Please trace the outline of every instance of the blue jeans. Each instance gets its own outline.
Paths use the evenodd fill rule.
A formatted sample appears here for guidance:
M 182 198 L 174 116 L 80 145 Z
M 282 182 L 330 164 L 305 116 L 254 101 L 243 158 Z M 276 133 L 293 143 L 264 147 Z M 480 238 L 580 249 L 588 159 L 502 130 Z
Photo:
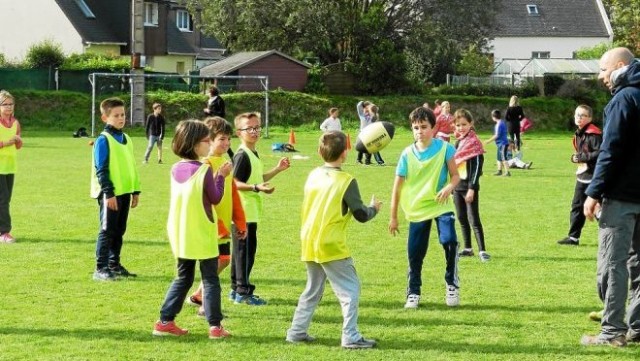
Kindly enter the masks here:
M 96 244 L 96 256 L 97 270 L 110 266 L 114 267 L 120 264 L 120 257 L 123 241 L 123 236 L 126 231 L 128 215 L 131 201 L 131 194 L 125 194 L 116 197 L 118 211 L 108 209 L 103 194 L 98 199 L 100 223 L 100 229 Z
M 423 263 L 428 248 L 432 219 L 419 222 L 410 222 L 409 226 L 408 247 L 408 260 L 409 262 L 407 295 L 412 294 L 420 295 L 422 282 L 421 275 Z M 453 212 L 449 212 L 435 218 L 439 239 L 444 251 L 446 263 L 445 280 L 446 284 L 459 288 L 459 281 L 457 273 L 458 251 L 458 243 L 455 228 L 455 217 Z
M 197 260 L 181 259 L 177 259 L 177 276 L 172 283 L 166 295 L 160 311 L 160 321 L 173 321 L 182 308 L 186 297 L 194 281 L 195 264 Z M 217 270 L 218 266 L 218 257 L 207 259 L 199 260 L 202 281 L 203 283 L 203 303 L 206 318 L 210 326 L 219 326 L 223 317 L 221 311 L 221 299 L 220 295 L 221 291 Z
M 145 150 L 144 160 L 147 161 L 149 160 L 150 154 L 152 150 L 154 145 L 157 144 L 158 149 L 161 150 L 163 140 L 158 136 L 149 135 L 148 140 L 148 145 L 146 151 Z M 159 152 L 159 154 L 159 160 L 162 160 L 160 159 L 161 157 Z

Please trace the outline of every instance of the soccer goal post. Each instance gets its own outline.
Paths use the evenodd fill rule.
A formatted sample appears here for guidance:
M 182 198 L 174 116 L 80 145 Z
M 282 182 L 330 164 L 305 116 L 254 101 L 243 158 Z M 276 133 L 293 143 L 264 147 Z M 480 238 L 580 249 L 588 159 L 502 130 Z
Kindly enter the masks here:
M 207 91 L 207 84 L 221 81 L 225 82 L 225 86 L 219 86 L 223 92 L 227 88 L 236 91 L 253 91 L 260 90 L 264 95 L 264 113 L 262 117 L 264 121 L 265 137 L 269 138 L 269 77 L 256 75 L 236 76 L 229 75 L 211 76 L 168 74 L 144 74 L 122 73 L 90 73 L 89 80 L 92 90 L 91 129 L 91 136 L 96 137 L 96 118 L 100 116 L 96 108 L 100 106 L 97 101 L 98 92 L 102 93 L 111 92 L 129 92 L 131 104 L 135 104 L 138 97 L 142 97 L 142 105 L 144 102 L 145 94 L 135 94 L 133 90 L 133 80 L 142 78 L 145 82 L 145 93 L 148 88 L 147 83 L 156 81 L 154 89 L 162 89 L 170 91 L 176 91 L 175 86 L 162 86 L 169 79 L 187 88 L 180 91 L 188 91 L 195 90 L 199 93 Z M 130 125 L 139 124 L 144 124 L 145 115 L 133 115 L 134 108 L 130 107 L 129 121 Z

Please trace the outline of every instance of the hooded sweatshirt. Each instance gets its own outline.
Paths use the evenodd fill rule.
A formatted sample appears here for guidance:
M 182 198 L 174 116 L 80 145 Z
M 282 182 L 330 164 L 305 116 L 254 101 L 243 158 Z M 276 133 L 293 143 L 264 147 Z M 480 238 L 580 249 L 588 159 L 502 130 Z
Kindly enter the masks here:
M 603 142 L 600 149 L 592 180 L 585 193 L 594 199 L 608 198 L 626 202 L 640 203 L 640 63 L 634 60 L 630 65 L 613 72 L 611 78 L 614 85 L 612 91 L 613 97 L 605 108 L 604 113 Z
M 583 183 L 590 183 L 591 181 L 602 141 L 602 132 L 598 127 L 591 123 L 590 123 L 585 126 L 576 130 L 573 140 L 573 145 L 576 152 L 577 161 L 585 166 L 577 173 L 577 181 Z

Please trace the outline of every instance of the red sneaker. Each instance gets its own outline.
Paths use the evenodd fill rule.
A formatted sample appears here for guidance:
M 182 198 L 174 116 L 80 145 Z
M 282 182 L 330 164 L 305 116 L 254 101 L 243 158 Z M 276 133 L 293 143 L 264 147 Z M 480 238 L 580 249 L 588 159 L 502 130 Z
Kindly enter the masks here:
M 182 336 L 187 334 L 189 330 L 179 328 L 174 321 L 171 321 L 164 323 L 161 321 L 157 321 L 154 326 L 154 330 L 153 330 L 152 334 L 156 336 Z
M 209 332 L 209 338 L 212 339 L 216 339 L 225 338 L 231 336 L 231 334 L 223 328 L 222 324 L 221 326 L 214 326 L 210 327 Z

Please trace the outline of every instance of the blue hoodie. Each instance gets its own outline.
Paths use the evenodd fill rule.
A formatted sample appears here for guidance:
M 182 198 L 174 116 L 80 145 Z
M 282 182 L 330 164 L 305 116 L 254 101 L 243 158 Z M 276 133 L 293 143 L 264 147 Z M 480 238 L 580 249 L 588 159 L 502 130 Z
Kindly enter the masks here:
M 617 74 L 612 74 L 613 92 L 613 97 L 604 109 L 604 117 L 603 140 L 591 183 L 585 193 L 594 199 L 608 198 L 627 202 L 640 203 L 640 63 L 634 60 L 628 67 L 620 69 Z

